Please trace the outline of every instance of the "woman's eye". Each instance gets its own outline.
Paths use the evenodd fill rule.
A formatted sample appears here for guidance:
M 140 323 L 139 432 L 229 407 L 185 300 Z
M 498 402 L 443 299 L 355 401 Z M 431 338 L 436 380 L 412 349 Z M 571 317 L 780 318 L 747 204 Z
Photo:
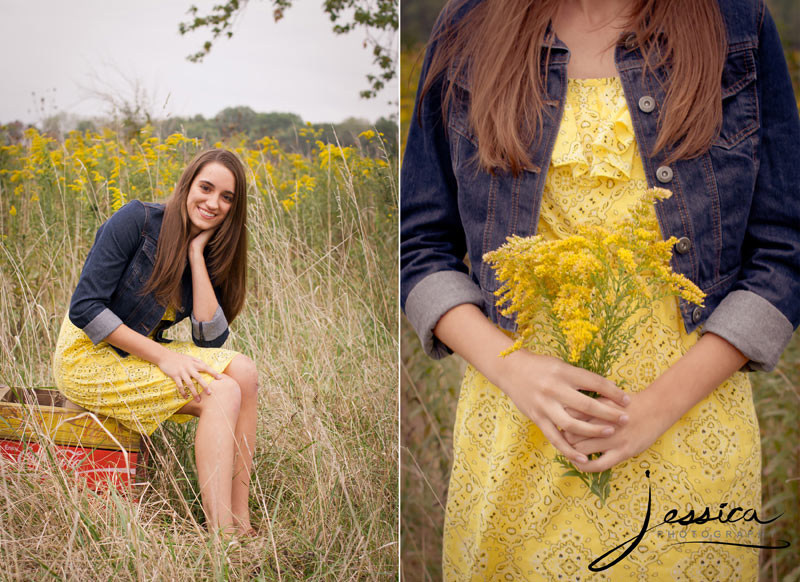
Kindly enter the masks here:
M 206 192 L 210 191 L 210 187 L 206 184 L 201 184 L 200 187 L 202 191 Z
M 233 202 L 233 196 L 231 195 L 225 195 L 223 198 L 226 202 L 231 203 Z

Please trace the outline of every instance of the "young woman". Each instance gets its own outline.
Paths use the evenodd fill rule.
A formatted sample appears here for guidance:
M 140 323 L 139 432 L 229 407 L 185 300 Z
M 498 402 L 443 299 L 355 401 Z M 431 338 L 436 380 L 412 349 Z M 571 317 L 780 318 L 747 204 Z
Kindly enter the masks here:
M 800 318 L 800 121 L 776 28 L 762 0 L 451 0 L 438 21 L 423 67 L 415 117 L 409 133 L 402 174 L 401 217 L 402 306 L 431 357 L 443 357 L 453 350 L 469 363 L 460 394 L 454 433 L 454 461 L 446 508 L 443 570 L 447 580 L 753 580 L 757 578 L 760 504 L 760 440 L 746 369 L 773 369 Z M 614 224 L 654 185 L 673 191 L 654 207 L 663 237 L 678 237 L 672 267 L 696 282 L 707 294 L 703 308 L 672 300 L 659 301 L 609 380 L 553 358 L 545 333 L 537 346 L 500 358 L 515 323 L 499 314 L 494 293 L 500 284 L 482 257 L 512 235 L 560 238 L 573 234 L 576 224 Z M 559 451 L 583 471 L 613 470 L 611 493 L 605 505 L 552 459 Z M 659 525 L 666 516 L 701 515 L 707 507 L 711 519 Z M 599 392 L 595 401 L 578 390 Z M 625 393 L 614 383 L 625 379 Z
M 134 430 L 150 435 L 164 419 L 182 422 L 198 416 L 195 449 L 203 506 L 210 529 L 252 534 L 248 506 L 249 487 L 257 417 L 257 372 L 253 362 L 244 355 L 220 347 L 228 336 L 228 325 L 241 311 L 245 293 L 247 241 L 246 226 L 246 184 L 243 166 L 233 153 L 223 150 L 208 150 L 197 155 L 185 169 L 166 205 L 131 201 L 100 227 L 83 269 L 60 333 L 54 359 L 54 372 L 58 388 L 72 403 L 101 415 L 112 417 Z M 163 331 L 187 317 L 191 318 L 193 343 L 163 339 Z

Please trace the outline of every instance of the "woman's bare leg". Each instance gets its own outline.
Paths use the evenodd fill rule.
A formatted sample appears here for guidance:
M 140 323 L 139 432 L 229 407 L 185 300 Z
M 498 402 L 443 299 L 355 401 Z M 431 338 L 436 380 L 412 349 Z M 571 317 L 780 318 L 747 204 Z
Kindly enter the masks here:
M 237 355 L 223 372 L 234 379 L 240 387 L 241 393 L 241 405 L 234 432 L 236 445 L 233 465 L 232 492 L 232 509 L 234 524 L 240 533 L 248 532 L 251 528 L 249 513 L 249 500 L 250 478 L 255 448 L 258 398 L 258 373 L 254 362 L 248 357 L 241 355 Z
M 234 431 L 240 412 L 242 393 L 237 382 L 229 376 L 223 375 L 223 379 L 213 381 L 210 385 L 211 394 L 203 391 L 199 402 L 192 400 L 181 408 L 179 412 L 199 417 L 195 440 L 195 454 L 203 508 L 208 523 L 209 531 L 230 531 L 234 525 L 231 500 L 232 496 L 231 490 L 235 440 Z

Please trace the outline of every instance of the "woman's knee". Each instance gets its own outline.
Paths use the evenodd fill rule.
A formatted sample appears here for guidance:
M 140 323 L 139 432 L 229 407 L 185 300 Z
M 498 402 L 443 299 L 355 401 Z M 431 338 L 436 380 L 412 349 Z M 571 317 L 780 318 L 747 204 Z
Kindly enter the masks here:
M 238 415 L 241 405 L 242 397 L 242 391 L 238 382 L 232 377 L 226 374 L 222 374 L 222 378 L 211 383 L 210 388 L 210 393 L 206 400 L 205 405 L 225 412 L 234 416 Z
M 252 359 L 239 353 L 231 362 L 224 372 L 224 373 L 232 378 L 239 384 L 243 401 L 257 397 L 258 385 L 258 372 L 255 364 Z

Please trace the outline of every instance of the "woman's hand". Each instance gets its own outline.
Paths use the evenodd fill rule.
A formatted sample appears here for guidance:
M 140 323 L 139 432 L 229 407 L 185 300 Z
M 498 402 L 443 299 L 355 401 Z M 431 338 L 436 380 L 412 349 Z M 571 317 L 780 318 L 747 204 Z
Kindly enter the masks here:
M 208 229 L 200 232 L 200 233 L 190 240 L 188 250 L 189 258 L 191 259 L 193 255 L 202 257 L 205 247 L 213 236 L 217 229 Z
M 200 402 L 200 396 L 194 384 L 195 380 L 209 394 L 211 393 L 209 384 L 201 377 L 201 372 L 205 372 L 217 379 L 222 379 L 221 375 L 201 360 L 196 358 L 165 349 L 162 357 L 156 363 L 160 369 L 176 383 L 178 393 L 183 398 L 189 398 L 186 392 L 187 387 L 195 401 Z
M 585 462 L 574 463 L 577 469 L 586 472 L 600 472 L 610 468 L 646 450 L 678 420 L 669 408 L 659 404 L 664 402 L 655 390 L 645 390 L 631 395 L 631 403 L 624 409 L 630 420 L 615 430 L 610 436 L 588 437 L 569 430 L 564 430 L 563 436 L 576 450 L 587 456 L 593 453 L 601 453 L 601 457 Z M 597 399 L 600 403 L 622 410 L 612 401 L 602 397 Z M 576 418 L 582 419 L 591 424 L 598 424 L 597 419 L 587 418 L 585 414 L 575 414 Z
M 201 360 L 172 351 L 160 344 L 122 324 L 109 334 L 106 338 L 107 342 L 140 358 L 156 365 L 169 377 L 175 381 L 179 394 L 184 398 L 189 398 L 184 389 L 188 388 L 194 398 L 199 401 L 199 396 L 195 388 L 193 380 L 197 381 L 206 391 L 210 393 L 209 385 L 200 377 L 200 372 L 206 372 L 218 380 L 223 377 Z
M 631 398 L 612 382 L 596 374 L 570 365 L 555 357 L 536 355 L 522 349 L 506 357 L 499 375 L 494 383 L 505 392 L 523 414 L 536 424 L 553 446 L 570 459 L 579 462 L 589 461 L 584 451 L 570 443 L 561 430 L 584 439 L 610 436 L 629 421 L 627 406 Z M 580 390 L 596 392 L 607 397 L 601 400 L 582 394 Z
M 569 443 L 558 429 L 563 428 L 583 437 L 610 434 L 627 421 L 626 413 L 623 409 L 629 401 L 627 395 L 612 382 L 600 376 L 573 366 L 553 357 L 536 355 L 522 349 L 504 358 L 498 355 L 511 346 L 512 340 L 491 323 L 476 305 L 461 304 L 448 311 L 437 323 L 434 332 L 439 339 L 470 363 L 490 381 L 508 395 L 520 411 L 534 422 L 554 447 L 572 461 L 583 462 L 589 459 Z M 590 390 L 607 397 L 620 407 L 613 407 L 583 394 L 578 390 Z M 597 419 L 597 424 L 573 418 L 572 411 Z
M 631 395 L 631 404 L 624 409 L 630 418 L 628 423 L 617 429 L 610 437 L 590 438 L 567 429 L 564 434 L 567 441 L 583 454 L 601 453 L 600 457 L 587 462 L 574 463 L 578 469 L 585 472 L 598 472 L 603 471 L 640 453 L 649 447 L 684 415 L 747 362 L 747 358 L 727 341 L 712 333 L 706 333 L 679 359 L 650 385 L 642 391 Z M 597 419 L 590 419 L 577 410 L 571 412 L 577 419 L 597 425 Z M 614 407 L 616 403 L 600 398 L 603 404 Z

